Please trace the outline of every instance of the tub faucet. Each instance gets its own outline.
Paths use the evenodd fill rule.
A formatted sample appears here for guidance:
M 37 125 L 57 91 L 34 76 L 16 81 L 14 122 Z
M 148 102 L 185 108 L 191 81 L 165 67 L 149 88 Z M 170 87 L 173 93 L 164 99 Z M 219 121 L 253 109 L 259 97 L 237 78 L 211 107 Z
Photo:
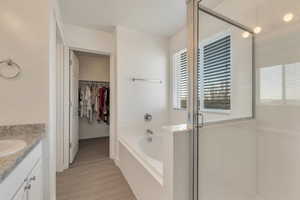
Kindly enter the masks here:
M 146 133 L 149 135 L 154 135 L 154 132 L 152 130 L 148 129 L 147 128 Z
M 146 130 L 147 140 L 148 142 L 152 142 L 153 138 L 151 137 L 155 134 L 154 133 L 152 130 L 148 129 Z
M 152 119 L 152 115 L 148 113 L 147 112 L 144 116 L 144 120 L 147 122 L 150 122 Z

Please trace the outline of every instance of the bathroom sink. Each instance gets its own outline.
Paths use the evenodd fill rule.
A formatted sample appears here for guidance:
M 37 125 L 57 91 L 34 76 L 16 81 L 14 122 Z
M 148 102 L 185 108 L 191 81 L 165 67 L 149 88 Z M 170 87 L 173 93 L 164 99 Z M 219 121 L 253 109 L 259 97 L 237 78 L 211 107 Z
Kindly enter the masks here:
M 19 151 L 20 151 L 26 147 L 26 142 L 25 142 L 22 140 L 0 140 L 0 158 L 16 153 Z

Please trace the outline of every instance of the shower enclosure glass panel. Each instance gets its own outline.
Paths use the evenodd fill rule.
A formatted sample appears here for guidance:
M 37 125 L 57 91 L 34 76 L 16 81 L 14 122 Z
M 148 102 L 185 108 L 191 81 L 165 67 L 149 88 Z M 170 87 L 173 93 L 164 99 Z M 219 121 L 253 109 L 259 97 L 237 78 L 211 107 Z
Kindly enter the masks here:
M 197 74 L 196 83 L 198 95 L 194 95 L 193 102 L 196 108 L 196 114 L 194 108 L 194 132 L 198 138 L 196 148 L 198 153 L 195 157 L 194 164 L 197 168 L 197 180 L 193 181 L 198 188 L 195 200 L 291 200 L 300 199 L 299 187 L 300 183 L 300 122 L 300 39 L 299 35 L 300 29 L 300 3 L 296 0 L 281 1 L 277 0 L 266 0 L 248 1 L 232 0 L 228 1 L 218 0 L 194 0 L 196 10 L 194 14 L 196 23 L 193 27 L 195 33 L 194 40 L 197 44 L 194 55 L 198 59 L 197 68 Z M 203 119 L 203 124 L 198 125 Z
M 203 118 L 203 127 L 197 126 L 198 132 L 198 200 L 251 200 L 256 198 L 256 159 L 256 146 L 257 136 L 255 130 L 255 122 L 253 119 L 253 64 L 253 44 L 254 38 L 251 30 L 238 23 L 207 8 L 199 5 L 198 16 L 198 29 L 197 82 L 197 102 L 198 112 Z
M 198 94 L 199 112 L 203 113 L 205 123 L 239 119 L 251 118 L 253 116 L 252 109 L 253 102 L 252 93 L 253 88 L 252 84 L 253 58 L 253 37 L 251 33 L 205 12 L 206 10 L 199 10 L 198 31 L 198 63 L 197 67 L 198 75 Z

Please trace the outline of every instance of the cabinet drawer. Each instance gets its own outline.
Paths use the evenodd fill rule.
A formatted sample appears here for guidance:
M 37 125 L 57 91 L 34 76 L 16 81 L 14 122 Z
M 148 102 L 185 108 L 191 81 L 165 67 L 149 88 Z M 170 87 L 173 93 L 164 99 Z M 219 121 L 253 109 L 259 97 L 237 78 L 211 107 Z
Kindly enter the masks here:
M 39 161 L 34 168 L 28 177 L 28 184 L 30 188 L 28 190 L 28 200 L 42 200 L 43 198 L 43 183 L 42 166 L 41 161 Z
M 27 192 L 25 188 L 26 187 L 26 183 L 23 183 L 23 184 L 17 192 L 13 198 L 13 200 L 28 200 L 27 197 Z

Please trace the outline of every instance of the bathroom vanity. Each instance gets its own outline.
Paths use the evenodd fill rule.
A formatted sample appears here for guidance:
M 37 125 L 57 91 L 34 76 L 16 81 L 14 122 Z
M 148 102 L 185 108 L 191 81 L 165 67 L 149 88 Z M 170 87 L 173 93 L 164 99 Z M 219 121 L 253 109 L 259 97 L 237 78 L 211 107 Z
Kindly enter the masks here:
M 43 200 L 43 179 L 42 156 L 42 141 L 45 131 L 45 126 L 41 124 L 37 124 L 33 125 L 9 126 L 1 126 L 0 129 L 0 197 L 1 200 Z

